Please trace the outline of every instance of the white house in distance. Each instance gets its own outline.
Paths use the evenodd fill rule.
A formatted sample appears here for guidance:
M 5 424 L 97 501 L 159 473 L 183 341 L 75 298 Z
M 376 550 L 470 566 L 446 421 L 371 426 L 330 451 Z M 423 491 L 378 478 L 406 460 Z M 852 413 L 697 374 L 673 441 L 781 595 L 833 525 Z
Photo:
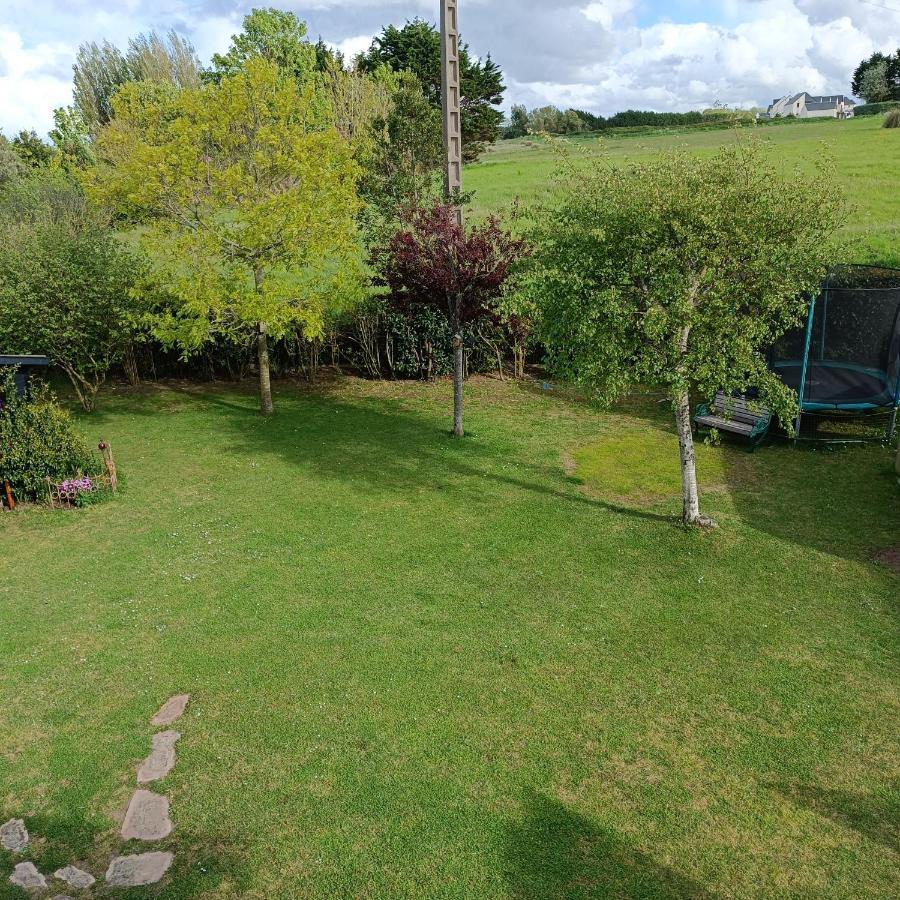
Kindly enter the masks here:
M 793 116 L 800 118 L 826 117 L 831 118 L 850 118 L 854 116 L 855 102 L 851 99 L 843 95 L 815 96 L 805 92 L 787 96 L 774 100 L 767 112 L 768 118 L 787 117 Z

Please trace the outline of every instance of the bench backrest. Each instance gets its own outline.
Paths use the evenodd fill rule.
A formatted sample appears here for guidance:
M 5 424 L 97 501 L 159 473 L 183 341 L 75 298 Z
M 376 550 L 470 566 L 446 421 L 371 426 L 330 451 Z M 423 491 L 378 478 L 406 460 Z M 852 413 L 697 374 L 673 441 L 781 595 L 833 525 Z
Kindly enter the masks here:
M 720 391 L 716 395 L 714 405 L 716 412 L 725 418 L 730 418 L 736 421 L 753 424 L 770 418 L 770 412 L 765 408 L 741 398 L 730 397 L 724 392 Z

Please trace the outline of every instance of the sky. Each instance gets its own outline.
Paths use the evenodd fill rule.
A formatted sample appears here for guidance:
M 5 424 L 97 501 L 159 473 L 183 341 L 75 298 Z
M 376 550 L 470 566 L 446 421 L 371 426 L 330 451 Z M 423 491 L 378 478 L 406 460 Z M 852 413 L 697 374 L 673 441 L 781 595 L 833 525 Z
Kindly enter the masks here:
M 507 86 L 506 104 L 573 106 L 606 115 L 629 108 L 681 111 L 708 107 L 717 102 L 748 107 L 769 105 L 775 97 L 801 91 L 849 94 L 850 75 L 858 62 L 875 50 L 895 52 L 900 46 L 900 0 L 602 0 L 459 0 L 462 35 L 477 56 L 490 52 L 505 73 Z M 254 3 L 235 0 L 0 0 L 0 131 L 10 135 L 25 127 L 45 134 L 52 125 L 52 108 L 71 102 L 71 67 L 80 42 L 107 39 L 121 46 L 140 31 L 177 29 L 193 42 L 204 64 L 213 52 L 226 49 L 243 16 Z M 437 20 L 439 0 L 310 0 L 306 3 L 254 0 L 292 10 L 308 23 L 312 38 L 322 37 L 351 56 L 366 48 L 382 26 L 418 16 Z

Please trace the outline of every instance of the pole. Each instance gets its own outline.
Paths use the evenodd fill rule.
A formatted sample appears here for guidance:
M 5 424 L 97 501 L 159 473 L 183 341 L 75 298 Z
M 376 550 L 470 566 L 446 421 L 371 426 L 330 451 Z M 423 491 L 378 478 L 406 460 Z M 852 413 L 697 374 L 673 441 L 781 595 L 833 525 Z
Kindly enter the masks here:
M 803 405 L 811 348 L 816 307 L 816 298 L 813 298 L 810 305 L 805 335 L 804 353 L 801 365 L 798 404 L 798 412 L 795 422 L 794 446 L 796 446 L 799 439 L 803 413 Z
M 445 190 L 450 201 L 455 203 L 458 223 L 462 226 L 462 210 L 457 201 L 462 189 L 462 167 L 461 98 L 459 44 L 458 0 L 441 0 L 441 46 L 443 123 L 446 160 L 445 173 Z

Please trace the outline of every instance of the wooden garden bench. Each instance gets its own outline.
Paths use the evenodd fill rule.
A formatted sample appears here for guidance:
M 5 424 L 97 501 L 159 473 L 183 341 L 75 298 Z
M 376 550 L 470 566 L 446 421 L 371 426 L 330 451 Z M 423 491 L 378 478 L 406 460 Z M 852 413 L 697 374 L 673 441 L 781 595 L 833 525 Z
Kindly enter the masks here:
M 694 422 L 700 428 L 716 430 L 736 435 L 746 440 L 755 448 L 765 437 L 771 424 L 772 417 L 769 410 L 743 398 L 728 396 L 723 390 L 716 394 L 712 407 L 705 404 L 698 407 L 695 414 Z

